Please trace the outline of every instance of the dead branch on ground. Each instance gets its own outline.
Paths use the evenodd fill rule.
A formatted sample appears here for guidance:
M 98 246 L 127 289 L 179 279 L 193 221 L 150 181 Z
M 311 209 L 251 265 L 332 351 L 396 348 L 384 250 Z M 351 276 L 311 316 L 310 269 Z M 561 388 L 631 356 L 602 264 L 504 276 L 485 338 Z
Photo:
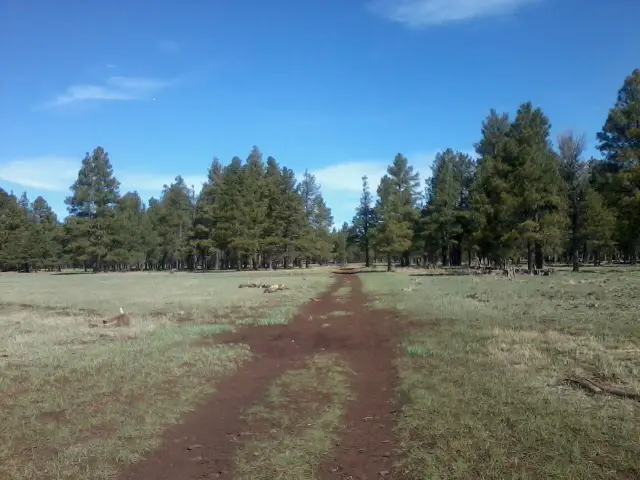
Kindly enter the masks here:
M 591 380 L 583 377 L 569 377 L 564 380 L 567 383 L 576 385 L 585 390 L 593 394 L 606 394 L 622 398 L 633 399 L 631 400 L 640 401 L 640 393 L 625 391 L 614 387 L 598 384 Z

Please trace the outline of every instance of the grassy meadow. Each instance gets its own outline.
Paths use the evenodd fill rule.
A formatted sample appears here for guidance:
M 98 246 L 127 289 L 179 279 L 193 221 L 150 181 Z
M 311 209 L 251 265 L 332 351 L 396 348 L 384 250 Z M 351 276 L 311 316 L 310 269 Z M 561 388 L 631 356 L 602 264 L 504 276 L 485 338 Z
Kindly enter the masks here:
M 248 442 L 241 447 L 236 459 L 238 478 L 258 480 L 317 479 L 319 460 L 330 452 L 339 434 L 347 402 L 351 399 L 349 366 L 334 354 L 318 354 L 298 369 L 288 371 L 273 382 L 261 403 L 250 410 L 247 415 L 251 430 L 259 433 L 253 434 Z M 266 431 L 261 425 L 267 425 Z
M 301 304 L 325 290 L 331 281 L 328 268 L 297 271 L 205 273 L 62 274 L 0 274 L 0 396 L 0 478 L 23 480 L 37 478 L 70 479 L 111 479 L 120 465 L 132 462 L 156 445 L 163 430 L 215 389 L 215 379 L 230 374 L 251 355 L 247 347 L 230 345 L 216 346 L 198 341 L 203 337 L 224 332 L 246 323 L 269 324 L 288 322 Z M 267 294 L 258 289 L 237 287 L 248 281 L 285 284 L 288 290 Z M 121 306 L 130 317 L 131 325 L 117 328 L 103 326 L 102 321 L 118 314 Z
M 404 341 L 404 355 L 399 359 L 400 393 L 404 406 L 398 429 L 402 479 L 533 479 L 546 478 L 571 479 L 640 478 L 640 405 L 637 401 L 591 394 L 563 381 L 576 375 L 632 392 L 640 392 L 640 270 L 627 267 L 584 268 L 578 275 L 562 270 L 550 277 L 518 276 L 512 281 L 489 275 L 456 275 L 457 271 L 401 271 L 391 274 L 372 272 L 360 274 L 366 290 L 374 299 L 371 306 L 397 309 L 414 322 Z
M 512 282 L 496 275 L 468 275 L 461 270 L 399 270 L 393 273 L 372 270 L 359 273 L 372 308 L 395 309 L 402 313 L 404 340 L 398 362 L 401 408 L 397 426 L 399 479 L 625 479 L 640 478 L 640 402 L 608 395 L 593 395 L 564 380 L 579 377 L 627 391 L 640 393 L 640 269 L 625 267 L 584 268 L 578 275 L 560 268 L 550 277 L 518 275 Z M 289 322 L 300 305 L 329 288 L 332 268 L 272 272 L 80 274 L 0 274 L 0 410 L 0 479 L 19 480 L 38 478 L 96 480 L 112 479 L 119 469 L 157 446 L 162 431 L 216 389 L 216 380 L 231 374 L 252 355 L 247 346 L 200 341 L 246 324 L 270 325 Z M 259 403 L 246 413 L 251 435 L 237 448 L 236 463 L 238 478 L 316 478 L 318 466 L 340 436 L 346 406 L 353 397 L 350 366 L 338 356 L 322 353 L 275 379 Z M 267 294 L 256 288 L 237 288 L 248 281 L 285 284 L 289 290 Z M 334 291 L 338 309 L 322 318 L 351 315 L 339 307 L 351 295 L 349 286 Z M 118 314 L 121 306 L 132 321 L 125 327 L 104 327 L 101 321 Z

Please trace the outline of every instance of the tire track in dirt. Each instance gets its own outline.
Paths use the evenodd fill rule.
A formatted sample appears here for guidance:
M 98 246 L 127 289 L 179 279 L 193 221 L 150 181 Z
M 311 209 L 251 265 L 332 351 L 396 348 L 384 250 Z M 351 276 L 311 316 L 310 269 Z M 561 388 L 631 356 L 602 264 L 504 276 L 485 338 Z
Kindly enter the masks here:
M 357 275 L 344 275 L 351 288 L 351 298 L 343 308 L 354 315 L 346 317 L 348 335 L 355 340 L 352 347 L 342 352 L 343 358 L 348 361 L 355 374 L 352 384 L 355 398 L 349 406 L 342 435 L 328 461 L 322 467 L 322 478 L 351 480 L 388 479 L 398 478 L 393 474 L 394 452 L 395 445 L 393 429 L 395 424 L 395 413 L 398 408 L 395 387 L 397 379 L 397 372 L 394 362 L 400 323 L 394 322 L 395 315 L 391 312 L 366 308 L 367 298 L 362 289 L 361 281 Z
M 215 343 L 246 343 L 255 355 L 254 359 L 240 367 L 236 373 L 218 382 L 216 391 L 207 401 L 185 416 L 182 423 L 168 428 L 163 435 L 161 446 L 141 461 L 125 469 L 120 476 L 121 480 L 234 479 L 234 458 L 238 447 L 248 435 L 244 412 L 259 402 L 274 379 L 289 369 L 298 367 L 314 355 L 323 351 L 337 353 L 348 362 L 355 375 L 352 381 L 354 400 L 349 403 L 341 438 L 320 470 L 322 479 L 360 479 L 392 478 L 394 406 L 396 374 L 394 363 L 395 338 L 392 313 L 367 309 L 360 279 L 356 275 L 341 273 L 328 291 L 316 300 L 308 302 L 288 325 L 274 326 L 246 327 L 235 333 L 214 337 Z M 350 286 L 350 294 L 339 302 L 336 293 L 343 286 Z M 349 316 L 331 316 L 332 312 L 348 312 Z

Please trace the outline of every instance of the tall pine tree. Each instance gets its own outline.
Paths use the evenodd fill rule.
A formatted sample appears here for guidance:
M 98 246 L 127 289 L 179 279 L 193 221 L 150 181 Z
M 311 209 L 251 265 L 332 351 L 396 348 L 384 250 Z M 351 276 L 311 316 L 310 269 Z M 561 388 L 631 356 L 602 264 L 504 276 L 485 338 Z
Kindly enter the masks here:
M 76 260 L 83 261 L 95 271 L 100 271 L 106 267 L 105 260 L 112 248 L 114 232 L 114 222 L 115 206 L 119 198 L 119 188 L 120 184 L 113 174 L 113 168 L 108 153 L 101 147 L 96 147 L 91 154 L 87 153 L 84 158 L 76 180 L 70 188 L 72 193 L 65 201 L 68 206 L 70 217 L 67 223 L 67 233 L 69 237 L 69 243 L 68 247 Z
M 370 267 L 371 263 L 370 259 L 372 238 L 373 239 L 376 222 L 374 199 L 370 189 L 367 176 L 362 176 L 362 192 L 357 210 L 353 220 L 353 232 L 351 241 L 356 243 L 364 255 L 366 268 Z

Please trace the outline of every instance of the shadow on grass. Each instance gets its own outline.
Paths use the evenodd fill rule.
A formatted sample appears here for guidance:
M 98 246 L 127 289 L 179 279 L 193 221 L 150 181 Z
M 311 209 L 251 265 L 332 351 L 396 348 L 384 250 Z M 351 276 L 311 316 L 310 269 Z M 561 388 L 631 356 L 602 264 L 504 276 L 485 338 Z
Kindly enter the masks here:
M 76 272 L 77 271 L 73 271 L 71 272 L 55 272 L 51 273 L 51 275 L 56 276 L 64 276 L 85 275 L 92 275 L 95 273 L 91 271 L 84 272 L 86 271 L 82 271 Z M 97 273 L 101 273 L 99 272 L 94 272 Z
M 473 274 L 470 272 L 466 272 L 461 271 L 457 272 L 453 272 L 433 273 L 416 273 L 408 275 L 411 277 L 453 277 L 466 276 L 470 276 Z
M 354 275 L 374 273 L 390 273 L 385 270 L 370 270 L 362 269 L 355 267 L 351 268 L 346 268 L 338 270 L 332 271 L 333 274 L 346 275 Z

